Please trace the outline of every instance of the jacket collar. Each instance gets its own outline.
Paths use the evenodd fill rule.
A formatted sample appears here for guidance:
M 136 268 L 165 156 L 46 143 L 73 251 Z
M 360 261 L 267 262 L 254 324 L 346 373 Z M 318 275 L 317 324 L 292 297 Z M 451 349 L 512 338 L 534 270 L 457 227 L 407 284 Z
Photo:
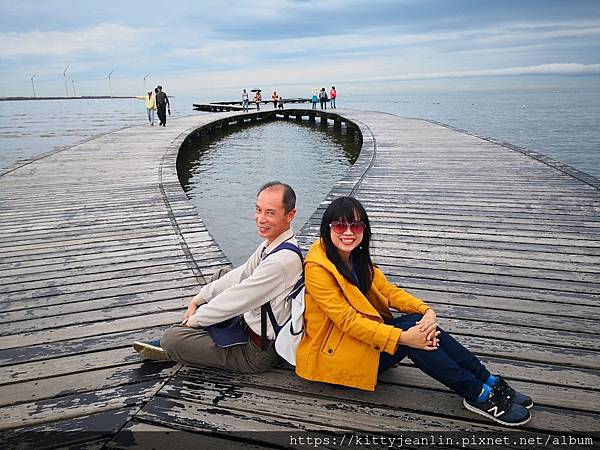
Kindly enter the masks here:
M 290 227 L 289 229 L 280 234 L 271 244 L 267 246 L 265 240 L 265 246 L 263 249 L 263 255 L 265 254 L 269 254 L 280 244 L 290 239 L 294 236 L 293 230 Z
M 305 263 L 313 262 L 327 269 L 336 279 L 348 301 L 355 309 L 366 315 L 376 317 L 381 317 L 377 311 L 363 294 L 358 287 L 347 280 L 344 277 L 337 269 L 333 263 L 328 259 L 325 248 L 320 239 L 311 246 L 311 247 L 305 258 Z

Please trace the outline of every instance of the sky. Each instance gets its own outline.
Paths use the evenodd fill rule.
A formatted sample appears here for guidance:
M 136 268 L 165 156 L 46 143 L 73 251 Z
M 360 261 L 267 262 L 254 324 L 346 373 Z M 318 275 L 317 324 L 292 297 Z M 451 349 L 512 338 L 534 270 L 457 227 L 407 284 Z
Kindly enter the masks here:
M 0 96 L 30 96 L 35 88 L 37 96 L 86 95 L 138 95 L 160 83 L 169 94 L 207 96 L 236 95 L 244 88 L 278 89 L 290 96 L 307 96 L 314 87 L 337 85 L 339 91 L 358 93 L 384 93 L 392 90 L 427 89 L 600 85 L 600 0 L 505 0 L 255 0 L 173 0 L 169 1 L 89 0 L 0 0 Z

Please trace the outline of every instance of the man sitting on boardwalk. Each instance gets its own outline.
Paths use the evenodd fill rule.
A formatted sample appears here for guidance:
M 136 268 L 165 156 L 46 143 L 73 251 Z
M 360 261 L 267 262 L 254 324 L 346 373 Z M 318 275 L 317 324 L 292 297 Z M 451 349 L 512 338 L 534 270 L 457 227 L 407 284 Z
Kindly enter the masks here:
M 217 272 L 191 301 L 183 318 L 183 322 L 168 329 L 160 340 L 144 342 L 134 342 L 133 346 L 145 359 L 160 360 L 171 360 L 194 366 L 218 367 L 240 372 L 263 372 L 274 366 L 278 358 L 274 345 L 275 333 L 269 320 L 265 317 L 266 331 L 266 345 L 261 345 L 261 306 L 269 302 L 277 323 L 282 324 L 290 317 L 290 306 L 287 297 L 302 273 L 302 260 L 296 252 L 280 246 L 283 242 L 298 246 L 290 225 L 295 215 L 295 193 L 289 185 L 276 181 L 265 184 L 260 189 L 256 199 L 255 220 L 259 236 L 266 239 L 242 266 L 232 270 Z M 227 320 L 241 315 L 242 329 L 248 339 L 245 343 L 224 347 L 217 346 L 204 328 Z

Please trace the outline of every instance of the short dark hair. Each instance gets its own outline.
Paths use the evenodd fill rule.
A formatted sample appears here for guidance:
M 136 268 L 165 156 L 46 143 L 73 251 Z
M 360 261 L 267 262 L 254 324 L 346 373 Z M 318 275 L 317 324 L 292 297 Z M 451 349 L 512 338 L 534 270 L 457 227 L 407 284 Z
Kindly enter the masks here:
M 279 181 L 272 181 L 264 184 L 258 191 L 257 196 L 262 192 L 267 189 L 280 186 L 284 189 L 283 201 L 285 212 L 286 214 L 295 208 L 296 199 L 296 195 L 293 189 L 290 185 L 283 183 Z

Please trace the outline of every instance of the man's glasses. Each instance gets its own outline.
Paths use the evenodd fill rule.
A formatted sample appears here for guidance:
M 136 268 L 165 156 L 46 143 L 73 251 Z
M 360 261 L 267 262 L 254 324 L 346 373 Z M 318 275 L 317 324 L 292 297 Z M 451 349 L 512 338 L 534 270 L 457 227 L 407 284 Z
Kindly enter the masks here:
M 349 223 L 337 220 L 330 223 L 330 228 L 337 234 L 343 234 L 349 227 L 351 232 L 355 234 L 359 234 L 363 232 L 366 227 L 366 225 L 364 222 L 360 221 Z

